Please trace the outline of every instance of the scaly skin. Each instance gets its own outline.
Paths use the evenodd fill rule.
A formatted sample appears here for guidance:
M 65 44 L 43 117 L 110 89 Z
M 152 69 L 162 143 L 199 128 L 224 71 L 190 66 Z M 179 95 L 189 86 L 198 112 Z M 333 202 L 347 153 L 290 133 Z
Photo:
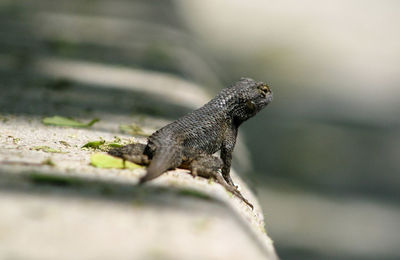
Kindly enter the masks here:
M 250 206 L 253 207 L 240 193 L 230 177 L 230 170 L 233 152 L 239 127 L 243 122 L 252 117 L 260 111 L 272 101 L 272 93 L 269 87 L 263 82 L 257 82 L 249 78 L 242 78 L 230 87 L 224 89 L 214 98 L 202 107 L 188 114 L 158 130 L 149 137 L 147 145 L 137 144 L 131 144 L 124 147 L 111 150 L 109 154 L 141 164 L 149 165 L 146 175 L 140 179 L 140 184 L 159 176 L 167 170 L 179 167 L 191 170 L 193 175 L 197 175 L 208 178 L 214 178 L 229 191 L 241 199 Z M 220 158 L 211 155 L 220 150 Z M 218 171 L 222 170 L 222 177 Z

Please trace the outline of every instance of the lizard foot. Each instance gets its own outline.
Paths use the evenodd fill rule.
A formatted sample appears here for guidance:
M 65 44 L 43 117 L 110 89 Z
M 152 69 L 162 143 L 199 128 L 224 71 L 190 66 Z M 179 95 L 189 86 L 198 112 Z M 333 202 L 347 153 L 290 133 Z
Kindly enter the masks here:
M 229 177 L 232 183 L 232 184 L 228 183 L 225 179 L 220 172 L 221 166 L 222 168 L 223 163 L 220 158 L 214 156 L 206 155 L 202 155 L 191 162 L 190 167 L 192 173 L 202 177 L 207 178 L 213 178 L 228 191 L 240 199 L 245 203 L 252 209 L 255 207 L 245 198 L 243 196 L 236 185 L 234 185 L 232 179 Z
M 215 174 L 215 175 L 217 182 L 223 186 L 226 190 L 230 192 L 234 195 L 240 199 L 245 203 L 253 210 L 254 208 L 254 206 L 245 198 L 244 197 L 238 189 L 239 188 L 235 185 L 228 184 L 222 176 L 218 173 Z

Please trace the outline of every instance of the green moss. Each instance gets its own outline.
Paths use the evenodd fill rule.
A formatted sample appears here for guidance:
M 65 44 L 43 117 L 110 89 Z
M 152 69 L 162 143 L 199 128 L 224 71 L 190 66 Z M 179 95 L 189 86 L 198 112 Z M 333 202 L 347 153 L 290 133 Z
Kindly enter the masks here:
M 267 232 L 264 225 L 260 225 L 262 226 L 260 228 L 262 233 L 267 234 Z
M 211 197 L 209 195 L 202 192 L 198 191 L 194 189 L 190 189 L 184 188 L 179 190 L 178 193 L 180 195 L 191 197 L 197 198 L 205 200 L 211 200 Z
M 0 114 L 0 121 L 3 121 L 1 122 L 5 123 L 10 120 L 6 117 L 5 116 L 1 116 Z
M 48 125 L 58 126 L 71 127 L 76 127 L 85 128 L 93 126 L 96 122 L 101 121 L 97 118 L 96 118 L 92 120 L 88 123 L 82 123 L 78 121 L 71 118 L 69 118 L 58 116 L 54 116 L 52 117 L 47 117 L 42 120 L 43 124 Z
M 52 175 L 46 174 L 33 172 L 33 173 L 28 174 L 27 177 L 29 180 L 35 184 L 40 185 L 47 185 L 62 186 L 66 187 L 67 186 L 77 186 L 82 184 L 82 181 L 81 181 L 76 178 L 66 177 L 68 176 Z
M 52 158 L 48 158 L 41 163 L 43 165 L 47 165 L 53 167 L 55 166 L 55 163 L 50 159 Z
M 133 207 L 138 208 L 142 207 L 144 204 L 143 200 L 139 199 L 136 199 L 132 201 L 132 203 Z
M 70 56 L 78 53 L 79 49 L 76 43 L 60 38 L 53 38 L 44 41 L 45 47 L 52 52 L 53 52 L 60 55 Z
M 45 85 L 45 88 L 57 91 L 64 91 L 68 89 L 72 86 L 72 82 L 71 81 L 67 79 L 60 78 L 58 79 L 48 81 Z
M 111 187 L 107 186 L 102 186 L 104 187 L 101 187 L 100 193 L 103 195 L 111 195 L 115 193 L 115 192 Z

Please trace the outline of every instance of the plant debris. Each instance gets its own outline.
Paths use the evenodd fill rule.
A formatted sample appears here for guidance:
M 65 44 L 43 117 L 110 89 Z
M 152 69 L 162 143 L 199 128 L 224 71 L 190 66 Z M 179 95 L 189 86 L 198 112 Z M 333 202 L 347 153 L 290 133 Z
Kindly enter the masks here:
M 60 126 L 71 127 L 78 127 L 85 128 L 93 126 L 96 122 L 101 121 L 97 118 L 96 118 L 92 120 L 88 123 L 83 123 L 73 119 L 59 116 L 54 116 L 52 117 L 47 117 L 42 120 L 42 122 L 46 125 Z
M 32 150 L 41 151 L 49 153 L 67 153 L 69 152 L 64 152 L 60 150 L 55 149 L 48 146 L 36 146 L 30 149 Z
M 129 143 L 128 141 L 123 141 L 120 139 L 114 139 L 113 141 L 109 142 L 105 141 L 104 139 L 100 138 L 100 140 L 92 141 L 89 142 L 82 146 L 81 148 L 93 149 L 97 150 L 96 149 L 107 152 L 108 151 L 113 148 L 119 148 Z
M 134 135 L 145 136 L 147 137 L 151 135 L 145 132 L 144 132 L 142 128 L 136 124 L 131 124 L 129 125 L 120 125 L 119 127 L 122 132 L 127 134 Z
M 97 141 L 93 141 L 89 142 L 82 146 L 82 148 L 89 148 L 100 149 L 100 148 L 105 142 L 105 140 L 101 140 Z
M 131 162 L 125 161 L 124 162 L 121 158 L 117 158 L 103 153 L 96 153 L 91 155 L 91 165 L 92 165 L 98 168 L 107 168 L 128 169 L 132 169 L 143 168 L 143 166 Z
M 60 141 L 59 142 L 59 143 L 67 147 L 68 147 L 72 146 L 67 142 L 62 140 Z

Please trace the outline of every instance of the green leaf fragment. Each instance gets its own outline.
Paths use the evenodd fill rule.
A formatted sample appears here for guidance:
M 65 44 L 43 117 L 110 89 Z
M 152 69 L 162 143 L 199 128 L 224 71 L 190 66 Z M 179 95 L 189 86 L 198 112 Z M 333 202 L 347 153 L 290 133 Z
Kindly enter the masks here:
M 67 142 L 62 140 L 60 141 L 59 142 L 59 143 L 67 147 L 68 147 L 72 146 Z
M 99 141 L 95 141 L 89 142 L 82 146 L 82 148 L 90 148 L 99 149 L 101 145 L 103 145 L 105 142 L 105 140 L 101 140 Z
M 86 125 L 89 127 L 93 126 L 93 125 L 99 121 L 101 120 L 97 118 L 93 119 Z
M 85 128 L 86 127 L 90 127 L 100 120 L 96 118 L 92 120 L 88 123 L 83 123 L 70 118 L 63 117 L 59 116 L 54 116 L 52 117 L 47 117 L 42 120 L 42 122 L 46 125 L 62 126 L 71 127 L 81 127 Z
M 112 143 L 108 144 L 109 147 L 116 148 L 120 148 L 124 146 L 123 144 L 117 143 Z
M 35 146 L 37 147 L 33 147 L 32 149 L 37 151 L 41 151 L 49 153 L 67 153 L 69 152 L 64 152 L 60 150 L 55 149 L 48 146 Z
M 96 141 L 92 141 L 87 143 L 80 148 L 98 149 L 105 152 L 109 151 L 111 149 L 116 148 L 120 148 L 124 146 L 124 144 L 115 142 L 107 142 L 103 139 Z
M 126 161 L 124 162 L 121 158 L 117 158 L 103 153 L 96 153 L 91 155 L 91 164 L 96 167 L 99 168 L 113 168 L 122 169 L 124 168 L 129 169 L 133 169 L 142 168 L 143 166 L 130 162 Z

